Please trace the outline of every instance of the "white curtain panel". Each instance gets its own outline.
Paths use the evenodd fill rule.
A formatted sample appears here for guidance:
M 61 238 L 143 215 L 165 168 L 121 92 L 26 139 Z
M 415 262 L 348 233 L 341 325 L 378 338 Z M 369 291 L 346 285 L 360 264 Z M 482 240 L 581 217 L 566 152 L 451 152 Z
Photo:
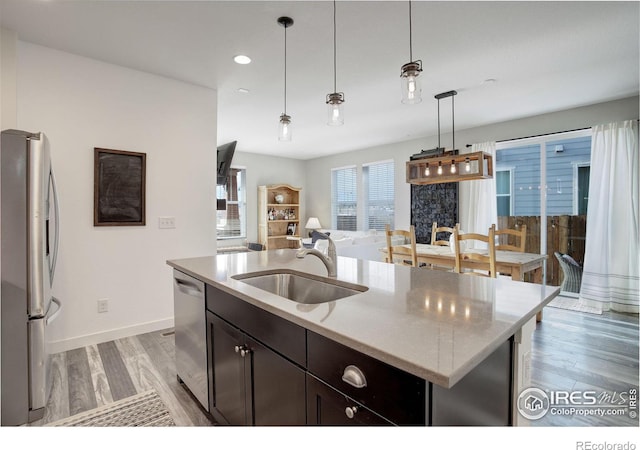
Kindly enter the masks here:
M 465 232 L 473 232 L 483 234 L 487 234 L 489 229 L 492 224 L 497 224 L 496 180 L 494 172 L 494 177 L 490 179 L 464 181 L 459 183 L 461 198 L 466 199 L 464 205 L 460 205 L 461 209 L 464 208 L 464 212 L 461 216 L 460 229 Z M 482 151 L 492 156 L 494 168 L 495 168 L 496 150 L 496 141 L 473 144 L 471 150 L 466 152 L 467 153 Z
M 580 301 L 586 305 L 598 308 L 602 311 L 639 312 L 640 249 L 639 244 L 639 173 L 638 126 L 635 120 L 600 125 L 593 128 L 592 137 L 591 162 L 586 237 L 585 259 L 580 297 Z

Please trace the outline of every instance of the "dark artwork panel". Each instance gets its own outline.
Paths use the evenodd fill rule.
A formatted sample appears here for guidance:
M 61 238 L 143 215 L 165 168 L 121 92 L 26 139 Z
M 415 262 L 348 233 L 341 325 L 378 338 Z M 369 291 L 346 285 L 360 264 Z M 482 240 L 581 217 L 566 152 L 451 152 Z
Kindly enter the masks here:
M 146 155 L 142 153 L 120 151 L 95 148 L 94 163 L 94 226 L 145 225 L 145 175 Z
M 433 221 L 437 222 L 439 226 L 446 226 L 453 227 L 458 221 L 458 183 L 454 182 L 446 183 L 423 185 L 411 185 L 411 224 L 415 226 L 416 240 L 419 243 L 429 244 L 431 240 L 431 232 Z

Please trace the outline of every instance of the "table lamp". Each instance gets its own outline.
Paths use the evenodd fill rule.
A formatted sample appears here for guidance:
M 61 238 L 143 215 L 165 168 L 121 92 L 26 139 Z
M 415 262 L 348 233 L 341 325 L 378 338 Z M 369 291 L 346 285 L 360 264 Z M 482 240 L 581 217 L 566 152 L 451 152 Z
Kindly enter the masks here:
M 306 229 L 309 230 L 309 237 L 311 237 L 312 231 L 321 229 L 322 227 L 317 217 L 310 217 L 307 222 L 305 226 Z

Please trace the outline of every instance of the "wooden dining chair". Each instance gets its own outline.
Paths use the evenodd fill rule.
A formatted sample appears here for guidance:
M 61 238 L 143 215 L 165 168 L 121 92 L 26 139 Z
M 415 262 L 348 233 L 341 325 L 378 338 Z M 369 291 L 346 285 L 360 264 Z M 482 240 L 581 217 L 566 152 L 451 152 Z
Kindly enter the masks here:
M 468 233 L 460 234 L 458 228 L 454 229 L 455 263 L 454 272 L 480 276 L 496 277 L 496 258 L 495 253 L 496 249 L 495 240 L 495 224 L 489 228 L 487 235 L 475 233 Z M 488 247 L 486 252 L 475 249 L 471 252 L 463 249 L 469 241 L 476 241 L 485 243 Z M 473 262 L 475 266 L 469 271 L 464 271 L 465 261 Z
M 437 222 L 433 222 L 431 236 L 431 245 L 448 246 L 450 245 L 449 239 L 445 240 L 437 240 L 437 233 L 450 233 L 452 236 L 454 228 L 460 228 L 458 223 L 456 223 L 455 227 L 448 227 L 444 226 L 438 227 Z
M 387 251 L 386 262 L 411 266 L 418 267 L 415 232 L 415 228 L 412 224 L 409 230 L 391 230 L 389 225 L 386 225 L 385 231 L 386 235 Z M 393 245 L 393 240 L 392 238 L 400 235 L 409 246 L 403 245 Z
M 519 225 L 519 229 L 506 229 L 496 230 L 495 233 L 498 238 L 498 244 L 496 244 L 496 250 L 501 250 L 521 252 L 525 252 L 527 224 Z M 502 239 L 501 236 L 506 236 L 506 239 Z M 513 244 L 514 240 L 517 244 Z

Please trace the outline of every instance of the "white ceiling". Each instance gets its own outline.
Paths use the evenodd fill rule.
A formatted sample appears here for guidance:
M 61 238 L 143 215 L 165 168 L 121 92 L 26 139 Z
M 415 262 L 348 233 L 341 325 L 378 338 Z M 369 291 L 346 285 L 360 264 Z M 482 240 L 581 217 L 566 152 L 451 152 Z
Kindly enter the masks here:
M 423 61 L 423 102 L 417 105 L 400 104 L 400 67 L 409 60 L 408 1 L 337 1 L 337 90 L 345 93 L 345 126 L 327 127 L 325 98 L 333 89 L 333 7 L 331 1 L 116 1 L 0 0 L 0 18 L 2 26 L 16 31 L 21 40 L 211 88 L 218 90 L 218 144 L 238 139 L 238 150 L 304 159 L 437 134 L 437 102 L 433 95 L 455 89 L 455 130 L 637 95 L 639 91 L 639 2 L 478 2 L 413 2 L 413 57 Z M 285 143 L 277 141 L 278 117 L 283 111 L 284 67 L 284 30 L 275 20 L 284 14 L 294 19 L 294 25 L 287 30 L 287 113 L 293 117 L 293 142 Z M 441 133 L 451 130 L 451 99 L 441 100 Z M 235 54 L 247 54 L 254 61 L 244 67 L 232 61 Z M 249 94 L 238 93 L 237 88 L 250 89 Z M 493 78 L 496 83 L 482 83 Z

